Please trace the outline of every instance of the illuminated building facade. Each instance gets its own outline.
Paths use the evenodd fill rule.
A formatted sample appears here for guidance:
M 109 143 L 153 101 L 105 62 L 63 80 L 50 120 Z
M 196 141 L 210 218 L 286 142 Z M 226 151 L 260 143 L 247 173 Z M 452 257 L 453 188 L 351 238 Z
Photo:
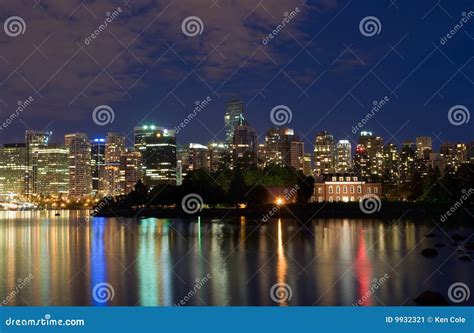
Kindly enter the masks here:
M 314 172 L 317 176 L 326 174 L 335 173 L 335 143 L 333 135 L 332 135 L 325 131 L 322 132 L 318 133 L 315 139 L 314 156 L 314 166 L 315 170 Z
M 91 157 L 91 145 L 85 133 L 65 134 L 65 145 L 69 150 L 69 194 L 73 197 L 80 197 L 90 195 L 92 192 L 92 180 Z
M 175 131 L 152 125 L 145 125 L 143 126 L 135 127 L 134 131 L 135 145 L 135 150 L 141 154 L 142 168 L 142 173 L 145 185 L 151 188 L 157 185 L 167 184 L 176 185 L 177 175 L 177 150 Z
M 16 144 L 6 144 L 0 147 L 0 194 L 9 194 L 20 195 L 25 192 L 25 177 L 27 169 L 26 160 L 27 149 L 25 143 L 20 143 Z
M 361 181 L 357 176 L 343 175 L 325 175 L 323 181 L 315 183 L 315 189 L 313 197 L 313 201 L 320 202 L 355 202 L 360 200 L 363 195 L 374 195 L 380 197 L 382 196 L 382 183 L 370 183 L 365 181 Z

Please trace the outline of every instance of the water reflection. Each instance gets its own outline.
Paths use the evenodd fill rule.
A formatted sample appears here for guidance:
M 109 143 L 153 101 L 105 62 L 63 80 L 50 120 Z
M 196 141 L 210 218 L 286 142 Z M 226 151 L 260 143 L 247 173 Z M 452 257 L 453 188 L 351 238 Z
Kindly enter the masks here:
M 202 219 L 185 220 L 177 219 L 118 219 L 89 218 L 85 212 L 77 211 L 65 212 L 56 217 L 53 212 L 0 212 L 0 301 L 4 300 L 16 287 L 18 280 L 33 274 L 33 279 L 14 297 L 9 297 L 7 305 L 115 305 L 172 306 L 186 297 L 185 305 L 351 305 L 361 300 L 360 305 L 389 305 L 412 304 L 411 300 L 425 290 L 434 290 L 445 294 L 450 284 L 458 280 L 473 286 L 472 264 L 459 261 L 447 239 L 428 239 L 423 237 L 432 227 L 406 220 L 393 224 L 376 220 L 344 219 L 318 219 L 303 227 L 292 219 L 278 219 L 261 226 L 245 218 L 231 219 L 218 223 Z M 282 304 L 272 302 L 269 289 L 276 283 L 290 285 L 293 297 Z M 94 286 L 103 282 L 111 284 L 115 291 L 115 297 L 106 303 L 97 302 L 92 296 Z M 421 249 L 441 242 L 448 244 L 437 257 L 429 260 L 420 256 Z M 391 277 L 372 294 L 373 282 L 386 274 Z M 460 228 L 449 232 L 469 235 L 473 230 Z M 209 274 L 210 278 L 204 284 L 200 281 Z M 471 298 L 465 305 L 474 303 Z

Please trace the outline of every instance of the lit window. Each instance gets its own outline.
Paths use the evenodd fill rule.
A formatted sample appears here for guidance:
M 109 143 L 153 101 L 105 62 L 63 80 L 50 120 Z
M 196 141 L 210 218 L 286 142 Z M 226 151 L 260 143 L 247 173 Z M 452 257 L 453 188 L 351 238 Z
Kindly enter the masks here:
M 340 197 L 338 195 L 336 198 L 336 202 L 339 202 L 340 201 Z
M 371 187 L 368 186 L 367 189 L 367 193 L 369 193 L 370 195 L 371 191 Z
M 336 186 L 336 193 L 339 194 L 340 192 L 340 186 Z
M 333 202 L 333 198 L 331 195 L 329 198 L 329 202 Z
M 343 187 L 343 193 L 347 193 L 347 187 L 345 184 Z
M 374 193 L 378 193 L 378 187 L 374 187 Z
M 322 194 L 322 187 L 319 187 L 318 190 L 318 194 Z
M 345 179 L 343 177 L 339 177 L 339 181 L 343 182 L 342 181 Z
M 329 194 L 332 194 L 333 192 L 333 186 L 329 186 Z
M 355 189 L 353 185 L 350 187 L 350 193 L 355 193 Z
M 336 181 L 337 179 L 337 177 L 332 177 L 332 181 Z
M 362 188 L 359 184 L 357 187 L 357 193 L 362 193 Z

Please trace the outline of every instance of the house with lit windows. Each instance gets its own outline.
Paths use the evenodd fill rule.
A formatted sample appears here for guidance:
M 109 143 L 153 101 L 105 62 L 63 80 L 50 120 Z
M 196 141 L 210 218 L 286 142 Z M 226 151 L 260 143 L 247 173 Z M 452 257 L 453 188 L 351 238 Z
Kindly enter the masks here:
M 315 190 L 312 198 L 312 202 L 354 202 L 359 201 L 362 196 L 367 195 L 376 195 L 380 197 L 382 196 L 382 183 L 372 183 L 361 179 L 357 176 L 351 175 L 326 175 L 315 181 Z

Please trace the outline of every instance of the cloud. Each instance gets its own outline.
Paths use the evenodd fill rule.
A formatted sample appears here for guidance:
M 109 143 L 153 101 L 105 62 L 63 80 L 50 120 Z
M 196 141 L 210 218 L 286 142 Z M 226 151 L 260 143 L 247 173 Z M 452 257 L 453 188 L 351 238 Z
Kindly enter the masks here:
M 312 13 L 334 8 L 336 0 L 324 0 L 310 6 L 298 0 L 250 1 L 141 0 L 125 1 L 43 0 L 36 2 L 22 0 L 3 4 L 0 10 L 0 17 L 21 16 L 26 24 L 26 33 L 17 37 L 9 37 L 0 30 L 0 98 L 11 106 L 31 95 L 37 100 L 34 112 L 23 115 L 27 118 L 59 118 L 73 121 L 90 116 L 95 105 L 119 103 L 134 98 L 134 94 L 150 80 L 149 71 L 157 71 L 164 77 L 174 81 L 183 79 L 193 69 L 201 78 L 222 89 L 235 72 L 244 68 L 281 65 L 286 56 L 277 50 L 283 44 L 294 39 L 303 40 L 307 37 L 300 28 Z M 182 32 L 181 23 L 187 16 L 198 16 L 203 22 L 203 33 L 195 37 L 188 37 Z M 293 11 L 297 7 L 301 10 L 267 46 L 262 44 L 262 38 L 279 26 L 287 13 Z M 120 7 L 121 12 L 103 29 L 106 19 L 114 15 Z M 86 38 L 99 30 L 99 34 L 87 43 Z

